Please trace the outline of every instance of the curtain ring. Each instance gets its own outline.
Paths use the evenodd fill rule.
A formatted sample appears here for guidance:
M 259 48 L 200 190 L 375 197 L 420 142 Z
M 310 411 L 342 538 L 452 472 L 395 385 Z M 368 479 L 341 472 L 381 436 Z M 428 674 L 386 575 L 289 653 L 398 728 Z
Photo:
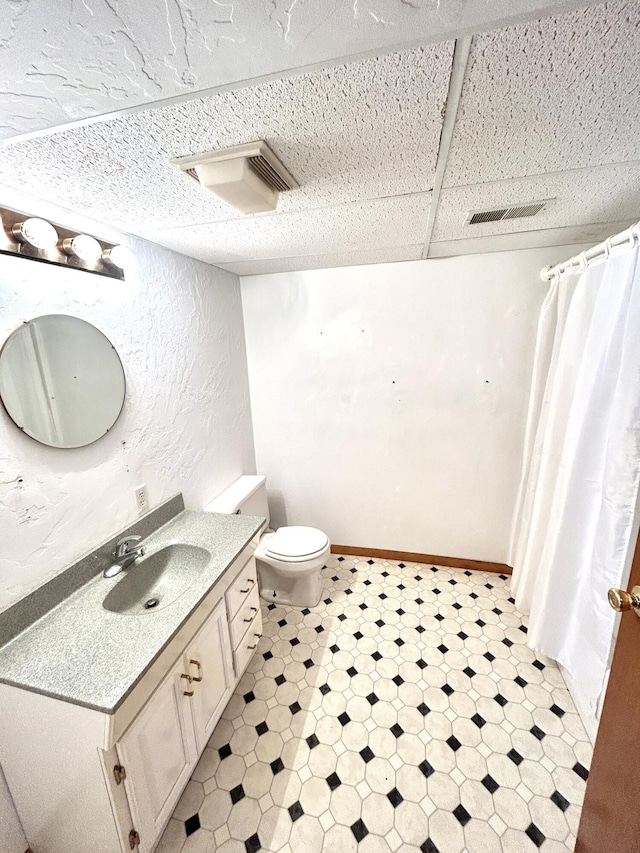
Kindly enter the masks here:
M 611 238 L 609 236 L 604 242 L 604 256 L 605 260 L 608 260 L 610 256 L 612 248 Z
M 617 243 L 616 244 L 616 248 L 622 248 L 626 250 L 633 248 L 635 241 L 634 233 L 632 229 L 629 229 L 625 238 L 625 239 Z
M 578 271 L 581 272 L 585 271 L 587 269 L 588 263 L 586 256 L 586 252 L 582 251 L 577 257 L 578 267 Z
M 582 264 L 580 256 L 573 256 L 567 263 L 565 267 L 562 271 L 572 274 L 582 271 Z

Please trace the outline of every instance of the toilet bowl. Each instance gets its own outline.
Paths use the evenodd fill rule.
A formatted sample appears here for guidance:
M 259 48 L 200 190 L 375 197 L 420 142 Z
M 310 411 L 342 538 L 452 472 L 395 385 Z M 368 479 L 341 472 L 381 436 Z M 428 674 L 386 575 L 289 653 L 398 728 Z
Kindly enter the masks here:
M 207 511 L 257 516 L 267 518 L 267 530 L 260 537 L 255 550 L 260 595 L 265 601 L 299 607 L 314 607 L 319 603 L 322 593 L 321 571 L 330 553 L 330 541 L 325 533 L 313 527 L 299 526 L 283 526 L 274 531 L 268 525 L 270 520 L 266 489 L 266 476 L 245 475 L 241 477 L 204 508 Z
M 319 603 L 322 593 L 321 571 L 330 553 L 330 543 L 326 534 L 316 528 L 300 526 L 280 527 L 277 531 L 264 533 L 259 542 L 255 555 L 257 561 L 260 595 L 266 601 L 302 607 L 313 607 Z

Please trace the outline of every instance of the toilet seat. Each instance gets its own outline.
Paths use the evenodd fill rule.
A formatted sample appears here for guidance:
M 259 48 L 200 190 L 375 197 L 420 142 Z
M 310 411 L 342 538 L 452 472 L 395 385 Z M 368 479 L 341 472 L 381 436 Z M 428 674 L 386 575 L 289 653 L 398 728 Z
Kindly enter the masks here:
M 270 535 L 265 543 L 264 553 L 273 559 L 285 562 L 306 562 L 321 554 L 327 547 L 329 540 L 325 533 L 315 528 L 302 526 L 280 527 L 274 534 Z

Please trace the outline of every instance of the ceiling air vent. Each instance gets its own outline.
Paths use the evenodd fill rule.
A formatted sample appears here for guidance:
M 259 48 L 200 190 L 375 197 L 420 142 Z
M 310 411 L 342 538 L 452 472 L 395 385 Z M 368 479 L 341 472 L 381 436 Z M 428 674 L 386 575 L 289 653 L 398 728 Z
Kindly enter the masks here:
M 546 199 L 546 200 L 531 202 L 523 204 L 505 207 L 496 208 L 488 210 L 470 211 L 464 224 L 472 225 L 533 216 L 541 212 L 552 199 Z
M 279 159 L 263 140 L 197 155 L 174 159 L 171 163 L 224 201 L 243 213 L 254 213 L 275 210 L 279 193 L 298 188 L 298 184 Z
M 507 212 L 507 208 L 502 208 L 494 210 L 475 212 L 471 214 L 468 220 L 468 224 L 478 224 L 502 220 Z
M 257 155 L 249 157 L 249 165 L 262 179 L 266 183 L 271 187 L 279 192 L 285 192 L 292 189 L 292 185 L 287 181 L 286 177 L 276 169 L 262 153 Z

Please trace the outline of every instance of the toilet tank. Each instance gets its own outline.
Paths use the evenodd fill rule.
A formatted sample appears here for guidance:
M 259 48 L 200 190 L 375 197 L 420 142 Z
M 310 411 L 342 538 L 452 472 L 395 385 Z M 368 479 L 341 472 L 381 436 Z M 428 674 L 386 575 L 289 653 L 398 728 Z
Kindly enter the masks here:
M 232 514 L 243 514 L 267 518 L 267 527 L 270 521 L 266 489 L 266 477 L 261 475 L 244 475 L 239 478 L 212 501 L 204 507 L 204 511 Z

